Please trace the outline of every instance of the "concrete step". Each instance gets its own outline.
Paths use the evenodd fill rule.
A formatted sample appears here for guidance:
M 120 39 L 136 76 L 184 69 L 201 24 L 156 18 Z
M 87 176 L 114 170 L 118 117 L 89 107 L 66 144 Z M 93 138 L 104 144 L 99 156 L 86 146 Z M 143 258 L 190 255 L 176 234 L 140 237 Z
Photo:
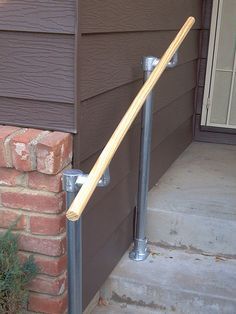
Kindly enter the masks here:
M 171 167 L 154 188 L 149 192 L 148 216 L 148 237 L 151 242 L 184 248 L 185 247 L 216 254 L 225 254 L 233 257 L 236 256 L 236 241 L 232 235 L 236 233 L 236 169 L 235 165 L 236 157 L 236 146 L 202 143 L 192 143 L 189 147 Z
M 128 257 L 128 253 L 124 256 L 111 275 L 104 286 L 101 292 L 102 297 L 108 300 L 108 306 L 97 307 L 92 313 L 151 313 L 200 314 L 236 314 L 236 260 L 219 257 L 191 253 L 180 250 L 173 250 L 151 246 L 152 253 L 145 262 L 133 262 Z

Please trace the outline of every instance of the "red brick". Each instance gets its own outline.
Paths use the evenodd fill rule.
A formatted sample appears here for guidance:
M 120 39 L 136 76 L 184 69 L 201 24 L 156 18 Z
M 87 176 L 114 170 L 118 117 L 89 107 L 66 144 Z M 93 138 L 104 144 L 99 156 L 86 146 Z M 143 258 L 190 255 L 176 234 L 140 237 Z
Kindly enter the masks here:
M 19 237 L 19 248 L 24 251 L 33 252 L 50 256 L 60 256 L 64 254 L 65 252 L 65 244 L 66 246 L 65 236 L 63 235 L 59 237 L 54 238 L 50 237 L 51 238 L 33 236 L 31 235 L 21 234 Z
M 37 171 L 47 174 L 56 174 L 68 165 L 72 160 L 72 135 L 60 132 L 52 132 L 39 141 L 37 145 Z
M 2 203 L 5 207 L 16 208 L 39 212 L 44 213 L 58 213 L 62 212 L 65 208 L 65 196 L 64 192 L 56 194 L 38 191 L 33 191 L 22 189 L 23 190 L 9 191 L 3 191 L 1 195 Z
M 37 216 L 31 216 L 30 219 L 30 230 L 32 234 L 51 235 L 57 235 L 65 231 L 66 223 L 66 219 L 64 213 L 63 215 L 57 216 L 53 216 L 51 215 L 47 217 Z
M 12 152 L 12 157 L 13 165 L 17 170 L 26 171 L 31 171 L 36 169 L 36 155 L 35 151 L 36 149 L 36 145 L 39 139 L 44 135 L 49 133 L 41 130 L 31 129 L 25 129 L 24 133 L 13 136 L 10 143 Z
M 62 314 L 66 311 L 67 307 L 67 295 L 65 292 L 63 295 L 55 297 L 56 296 L 52 296 L 35 293 L 30 293 L 29 299 L 28 308 L 29 311 L 33 311 L 38 313 L 53 314 Z
M 64 274 L 59 277 L 52 277 L 44 275 L 39 275 L 35 278 L 33 279 L 29 285 L 29 288 L 31 291 L 44 293 L 57 296 L 58 295 L 60 295 L 64 293 L 66 288 L 66 271 Z
M 38 255 L 35 256 L 35 261 L 40 268 L 40 272 L 46 274 L 53 276 L 57 276 L 61 274 L 67 267 L 67 259 L 66 255 L 64 255 L 60 257 L 49 257 Z
M 0 227 L 3 228 L 8 228 L 12 225 L 16 223 L 16 221 L 18 221 L 14 229 L 21 230 L 25 228 L 26 226 L 26 216 L 16 211 L 10 209 L 4 208 L 0 208 Z
M 28 175 L 28 185 L 31 189 L 44 190 L 54 192 L 58 192 L 62 191 L 62 173 L 60 173 L 57 175 L 49 175 L 37 172 L 38 171 L 33 171 L 35 172 L 29 172 Z
M 7 152 L 6 143 L 7 138 L 20 129 L 16 127 L 6 126 L 0 126 L 0 167 L 12 167 L 12 163 L 11 156 L 8 156 Z
M 67 258 L 65 254 L 59 257 L 52 257 L 38 254 L 34 254 L 34 259 L 39 268 L 39 273 L 51 276 L 58 276 L 60 275 L 66 270 L 67 266 Z M 31 253 L 28 253 L 20 251 L 19 254 L 20 260 L 23 262 L 28 258 Z
M 18 171 L 14 169 L 4 168 L 0 168 L 0 185 L 13 186 L 15 186 L 23 184 L 24 175 L 23 173 Z

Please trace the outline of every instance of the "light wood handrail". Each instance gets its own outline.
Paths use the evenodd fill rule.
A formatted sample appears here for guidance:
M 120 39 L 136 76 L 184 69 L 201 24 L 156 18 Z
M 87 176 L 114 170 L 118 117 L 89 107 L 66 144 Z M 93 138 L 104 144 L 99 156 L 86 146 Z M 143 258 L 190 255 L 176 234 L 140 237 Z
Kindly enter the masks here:
M 81 188 L 67 212 L 66 216 L 69 220 L 74 221 L 78 220 L 82 214 L 99 181 L 107 167 L 108 167 L 119 146 L 139 112 L 149 94 L 157 82 L 173 56 L 189 32 L 195 21 L 194 17 L 189 17 L 169 47 L 164 54 L 156 67 L 137 95 L 106 145 L 92 169 L 86 181 Z

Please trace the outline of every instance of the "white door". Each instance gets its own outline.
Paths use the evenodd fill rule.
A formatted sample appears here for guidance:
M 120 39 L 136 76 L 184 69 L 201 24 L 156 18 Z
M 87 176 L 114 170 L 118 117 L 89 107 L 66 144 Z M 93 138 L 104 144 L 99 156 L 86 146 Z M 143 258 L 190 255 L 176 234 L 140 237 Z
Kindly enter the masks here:
M 236 128 L 236 0 L 214 0 L 211 25 L 211 30 L 207 66 L 206 81 L 204 93 L 202 117 L 201 122 L 202 125 L 229 128 Z

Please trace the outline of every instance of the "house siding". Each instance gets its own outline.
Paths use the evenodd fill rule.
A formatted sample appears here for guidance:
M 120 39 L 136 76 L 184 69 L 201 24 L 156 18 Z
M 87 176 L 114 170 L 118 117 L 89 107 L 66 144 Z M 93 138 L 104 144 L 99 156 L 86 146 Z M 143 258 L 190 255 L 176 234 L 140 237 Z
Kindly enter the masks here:
M 199 32 L 201 20 L 202 1 L 151 1 L 147 2 L 143 0 L 135 1 L 114 0 L 104 1 L 95 0 L 89 1 L 80 1 L 79 20 L 80 33 L 78 49 L 77 83 L 79 103 L 78 111 L 77 162 L 82 170 L 89 171 L 131 102 L 142 85 L 143 71 L 140 63 L 142 56 L 147 55 L 161 56 L 188 16 L 193 15 L 196 19 L 196 23 L 179 51 L 179 62 L 177 68 L 166 70 L 154 92 L 153 131 L 150 188 L 154 185 L 171 164 L 188 145 L 192 140 L 195 89 L 197 82 L 197 64 L 199 44 Z M 111 183 L 106 189 L 97 189 L 86 209 L 83 218 L 83 244 L 85 249 L 83 257 L 84 281 L 84 308 L 88 304 L 131 243 L 133 236 L 133 225 L 135 210 L 137 187 L 139 147 L 141 124 L 139 115 L 118 151 L 110 165 Z
M 76 122 L 74 118 L 74 76 L 75 32 L 75 0 L 50 1 L 42 0 L 36 1 L 15 0 L 11 1 L 2 1 L 0 13 L 0 75 L 0 123 L 4 124 L 35 127 L 56 130 L 65 130 L 71 132 L 75 132 L 76 126 Z

